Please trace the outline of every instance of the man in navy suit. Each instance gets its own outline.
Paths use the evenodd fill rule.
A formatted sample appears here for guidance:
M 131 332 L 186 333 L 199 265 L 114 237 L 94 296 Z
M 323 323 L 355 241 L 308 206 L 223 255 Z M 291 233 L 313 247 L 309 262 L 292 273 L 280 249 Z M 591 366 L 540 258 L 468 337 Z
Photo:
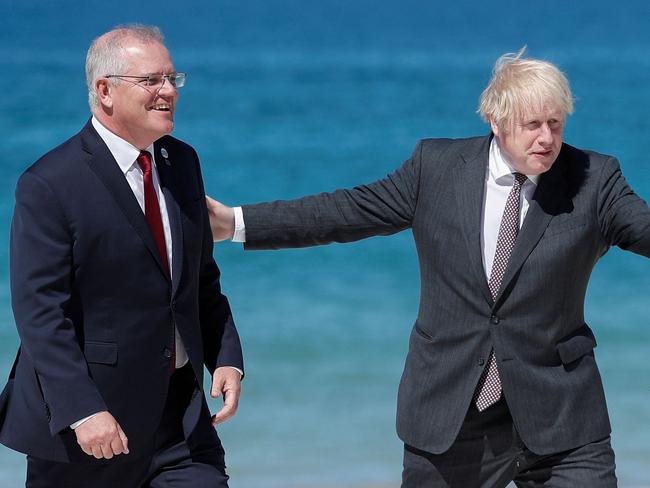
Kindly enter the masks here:
M 11 238 L 11 284 L 13 308 L 21 345 L 0 402 L 0 442 L 27 455 L 27 488 L 52 488 L 227 487 L 223 449 L 213 426 L 236 413 L 243 367 L 241 346 L 226 297 L 220 293 L 220 273 L 212 257 L 212 241 L 198 157 L 190 146 L 168 135 L 174 128 L 173 118 L 179 89 L 185 83 L 185 75 L 176 71 L 159 29 L 135 25 L 117 28 L 95 39 L 88 52 L 86 68 L 92 118 L 79 133 L 41 158 L 22 175 L 17 186 Z M 211 396 L 224 395 L 224 408 L 211 418 L 203 392 L 203 367 L 212 373 Z

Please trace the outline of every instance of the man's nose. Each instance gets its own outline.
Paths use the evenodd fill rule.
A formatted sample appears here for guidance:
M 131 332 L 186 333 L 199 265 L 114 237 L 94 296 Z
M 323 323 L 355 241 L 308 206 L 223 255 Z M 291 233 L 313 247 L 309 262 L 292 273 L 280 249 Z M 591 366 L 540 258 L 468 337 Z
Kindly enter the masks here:
M 553 141 L 553 136 L 552 131 L 547 123 L 543 123 L 540 128 L 540 132 L 538 138 L 539 143 L 543 145 L 550 145 Z
M 162 94 L 165 95 L 175 95 L 177 92 L 177 88 L 166 78 L 168 77 L 163 77 L 162 82 L 159 88 L 157 89 L 156 94 L 158 95 Z

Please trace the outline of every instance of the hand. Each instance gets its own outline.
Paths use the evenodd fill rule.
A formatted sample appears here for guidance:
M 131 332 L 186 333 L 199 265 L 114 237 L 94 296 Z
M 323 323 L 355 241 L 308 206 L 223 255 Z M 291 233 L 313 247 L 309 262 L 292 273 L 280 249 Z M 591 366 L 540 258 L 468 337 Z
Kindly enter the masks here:
M 125 454 L 129 454 L 127 437 L 114 417 L 108 411 L 98 413 L 91 418 L 80 425 L 74 430 L 78 443 L 86 454 L 91 455 L 98 459 L 111 459 L 114 455 Z
M 206 203 L 210 220 L 210 224 L 213 237 L 213 242 L 217 242 L 233 238 L 235 227 L 235 219 L 233 209 L 224 205 L 206 195 Z
M 224 400 L 224 406 L 216 414 L 212 416 L 212 424 L 214 426 L 227 420 L 234 416 L 237 410 L 241 391 L 241 373 L 232 367 L 218 367 L 213 374 L 213 379 L 211 391 L 211 397 L 216 398 L 223 394 Z

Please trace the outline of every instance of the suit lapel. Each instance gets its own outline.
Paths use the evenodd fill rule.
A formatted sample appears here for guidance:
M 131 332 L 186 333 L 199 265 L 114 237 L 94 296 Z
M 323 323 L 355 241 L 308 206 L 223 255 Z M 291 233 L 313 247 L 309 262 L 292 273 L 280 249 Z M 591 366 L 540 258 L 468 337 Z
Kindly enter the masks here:
M 171 265 L 172 275 L 172 295 L 176 292 L 182 271 L 183 255 L 183 237 L 180 208 L 178 202 L 178 190 L 174 175 L 174 164 L 168 147 L 158 141 L 154 145 L 155 160 L 160 182 L 162 192 L 164 196 L 170 225 L 172 242 L 172 261 Z
M 462 156 L 463 162 L 455 168 L 454 180 L 457 187 L 457 193 L 459 197 L 460 211 L 460 222 L 466 241 L 471 270 L 475 274 L 476 280 L 487 302 L 491 305 L 492 300 L 483 266 L 481 240 L 481 228 L 485 187 L 485 181 L 487 168 L 489 148 L 491 137 L 486 137 L 478 152 Z
M 83 148 L 87 155 L 86 162 L 111 194 L 119 207 L 138 235 L 142 240 L 164 276 L 168 276 L 164 268 L 154 239 L 143 212 L 125 177 L 108 148 L 92 126 L 90 120 L 81 133 Z
M 559 157 L 550 170 L 541 176 L 539 183 L 530 203 L 523 225 L 519 232 L 502 281 L 500 290 L 494 305 L 499 302 L 505 291 L 541 238 L 552 218 L 557 214 L 571 210 L 572 204 L 571 198 L 567 196 L 566 182 L 562 174 L 562 161 Z

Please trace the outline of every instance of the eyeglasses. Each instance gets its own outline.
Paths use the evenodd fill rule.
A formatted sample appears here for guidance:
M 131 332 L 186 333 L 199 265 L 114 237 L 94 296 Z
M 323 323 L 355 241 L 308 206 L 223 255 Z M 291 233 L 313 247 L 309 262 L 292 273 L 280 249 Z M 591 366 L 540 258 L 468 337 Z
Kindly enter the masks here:
M 169 81 L 170 84 L 176 88 L 180 88 L 185 85 L 186 77 L 186 73 L 178 72 L 179 73 L 163 74 L 153 74 L 145 76 L 119 75 L 113 74 L 109 75 L 105 75 L 105 78 L 132 79 L 137 81 L 137 83 L 147 87 L 158 88 L 163 86 L 165 81 Z

